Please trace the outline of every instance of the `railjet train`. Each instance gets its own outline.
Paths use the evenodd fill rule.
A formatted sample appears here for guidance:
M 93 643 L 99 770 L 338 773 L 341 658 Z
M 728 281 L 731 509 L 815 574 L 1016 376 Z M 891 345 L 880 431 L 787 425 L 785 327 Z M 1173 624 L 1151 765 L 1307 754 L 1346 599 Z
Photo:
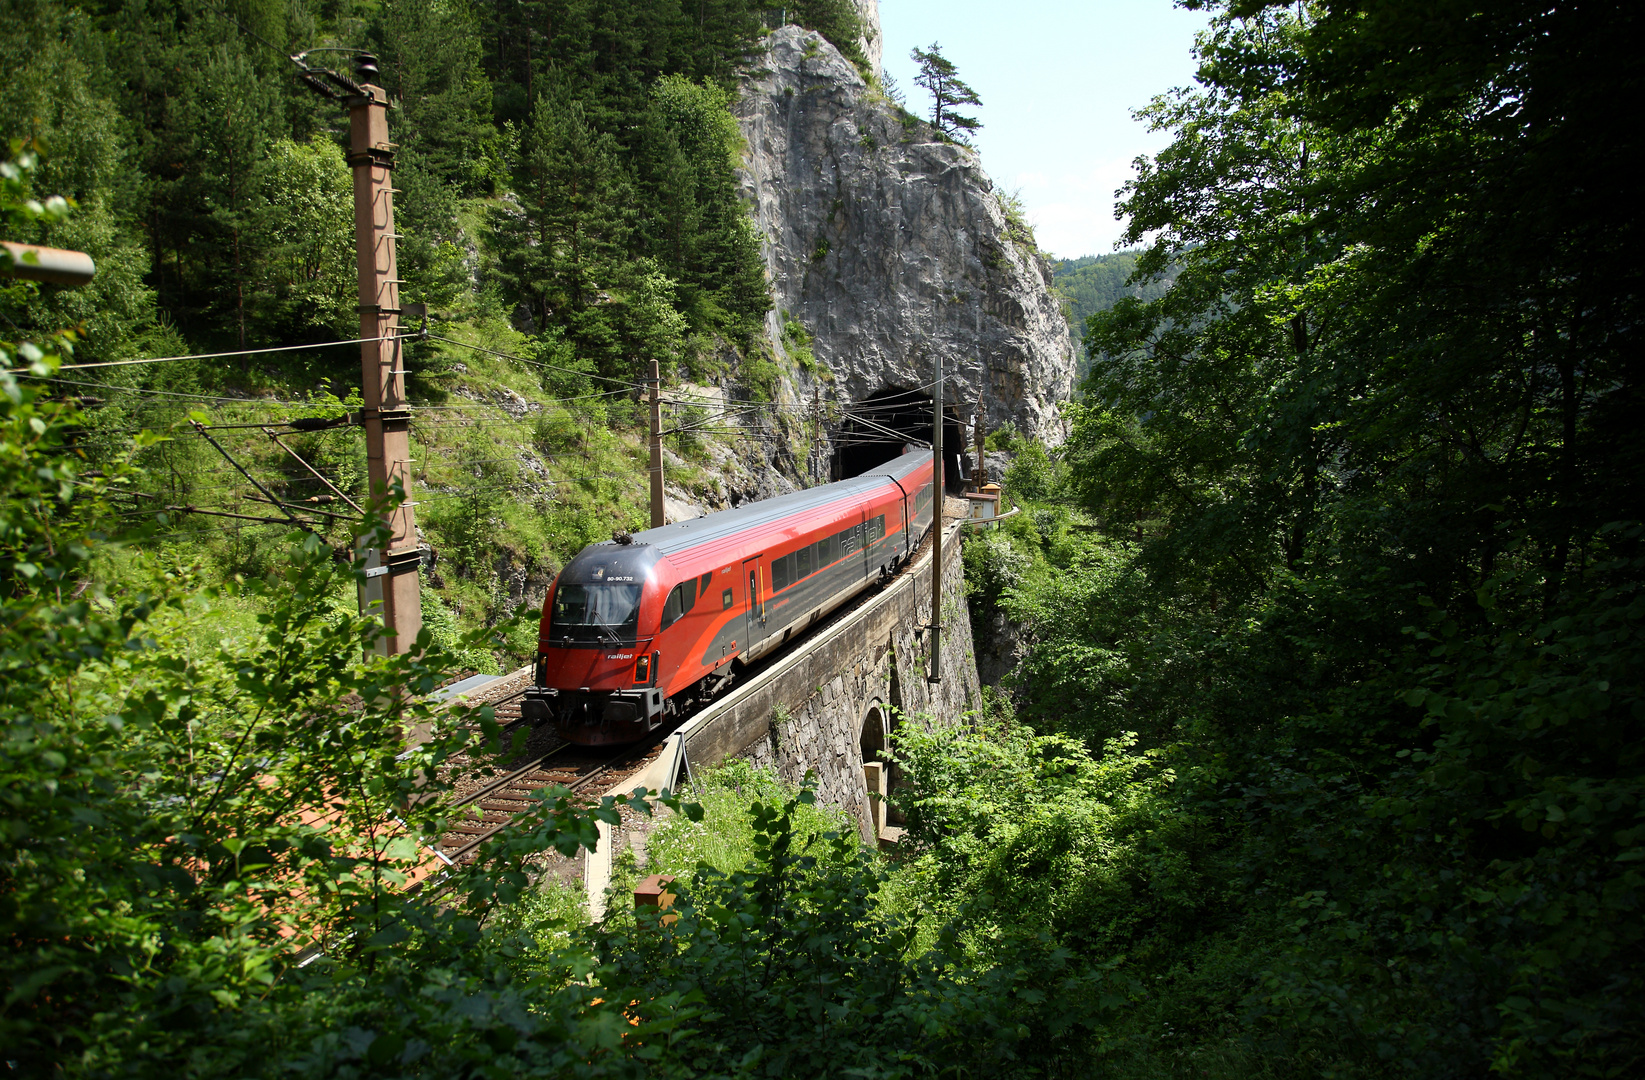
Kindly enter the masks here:
M 934 518 L 932 453 L 912 450 L 858 477 L 657 528 L 585 548 L 562 570 L 545 599 L 533 685 L 526 691 L 522 716 L 535 723 L 552 722 L 563 739 L 586 746 L 633 742 L 725 688 L 746 665 L 777 648 L 905 561 L 923 540 Z

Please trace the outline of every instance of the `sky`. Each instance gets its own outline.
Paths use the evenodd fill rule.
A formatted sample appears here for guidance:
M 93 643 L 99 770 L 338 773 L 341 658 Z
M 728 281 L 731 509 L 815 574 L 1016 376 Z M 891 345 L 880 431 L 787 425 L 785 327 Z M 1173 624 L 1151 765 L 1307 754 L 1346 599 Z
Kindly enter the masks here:
M 1124 226 L 1114 219 L 1114 193 L 1132 174 L 1132 160 L 1165 147 L 1166 135 L 1150 133 L 1130 115 L 1157 94 L 1192 83 L 1195 66 L 1190 52 L 1194 34 L 1206 24 L 1206 13 L 1180 10 L 1165 0 L 880 0 L 885 68 L 905 94 L 910 111 L 929 117 L 930 96 L 912 82 L 918 69 L 908 54 L 936 42 L 984 104 L 973 112 L 985 125 L 975 138 L 984 168 L 999 187 L 1019 192 L 1041 249 L 1061 259 L 1111 252 Z

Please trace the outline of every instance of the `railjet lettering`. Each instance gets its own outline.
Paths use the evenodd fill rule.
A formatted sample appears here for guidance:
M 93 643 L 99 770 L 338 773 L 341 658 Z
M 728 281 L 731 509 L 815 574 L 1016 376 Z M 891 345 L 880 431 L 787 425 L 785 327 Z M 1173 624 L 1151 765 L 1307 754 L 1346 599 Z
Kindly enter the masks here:
M 618 660 L 623 659 L 629 659 L 633 658 L 635 654 L 623 653 L 617 654 L 607 654 L 605 658 Z

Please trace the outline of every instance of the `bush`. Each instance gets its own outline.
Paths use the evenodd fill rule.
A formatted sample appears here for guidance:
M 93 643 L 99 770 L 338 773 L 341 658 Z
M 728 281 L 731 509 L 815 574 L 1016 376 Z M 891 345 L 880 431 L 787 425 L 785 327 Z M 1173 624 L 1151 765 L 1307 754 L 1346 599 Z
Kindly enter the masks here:
M 1059 465 L 1050 456 L 1038 441 L 1020 440 L 1017 445 L 1015 458 L 1005 471 L 1004 488 L 1019 499 L 1030 501 L 1043 501 L 1061 488 Z
M 654 1050 L 655 1074 L 791 1076 L 854 1075 L 894 1077 L 951 1073 L 961 1060 L 970 1076 L 1021 1076 L 1050 1068 L 1071 1069 L 1080 1058 L 1091 1025 L 1123 1001 L 1106 967 L 1082 965 L 1032 932 L 1002 940 L 994 951 L 1000 963 L 976 970 L 952 958 L 958 930 L 944 929 L 940 948 L 912 958 L 913 927 L 884 917 L 875 900 L 886 878 L 876 859 L 859 847 L 854 830 L 807 836 L 797 824 L 813 803 L 807 788 L 792 796 L 756 800 L 748 810 L 751 859 L 746 868 L 727 873 L 704 864 L 676 886 L 675 923 L 664 927 L 652 911 L 622 916 L 585 939 L 601 956 L 598 990 L 606 998 L 630 1002 L 629 1013 L 638 1025 L 675 1025 L 681 1037 Z
M 732 759 L 713 769 L 699 774 L 690 790 L 691 799 L 703 808 L 702 820 L 672 819 L 655 832 L 647 843 L 647 865 L 650 872 L 689 875 L 705 865 L 724 875 L 747 869 L 756 859 L 756 833 L 750 807 L 756 802 L 780 802 L 796 797 L 800 789 L 779 779 L 771 768 L 758 768 L 741 759 Z M 796 842 L 808 848 L 830 832 L 846 833 L 854 827 L 841 810 L 802 802 L 796 806 L 794 826 Z
M 904 777 L 890 799 L 906 816 L 904 846 L 915 865 L 908 870 L 931 882 L 927 903 L 934 912 L 950 916 L 965 908 L 963 943 L 977 961 L 996 960 L 995 950 L 1037 931 L 1087 957 L 1116 957 L 1163 928 L 1189 926 L 1208 900 L 1200 862 L 1211 841 L 1205 821 L 1180 809 L 1168 795 L 1176 779 L 1158 751 L 1135 752 L 1135 735 L 1110 740 L 1098 758 L 1077 741 L 1061 735 L 1036 735 L 1021 726 L 998 724 L 974 730 L 904 726 L 892 740 L 892 753 Z

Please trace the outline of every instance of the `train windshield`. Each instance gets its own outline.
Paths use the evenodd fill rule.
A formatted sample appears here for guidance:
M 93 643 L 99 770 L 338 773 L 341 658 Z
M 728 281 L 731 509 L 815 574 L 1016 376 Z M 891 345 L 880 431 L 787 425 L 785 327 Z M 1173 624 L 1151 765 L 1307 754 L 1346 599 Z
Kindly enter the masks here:
M 642 587 L 637 584 L 580 584 L 562 583 L 556 591 L 550 629 L 550 639 L 564 641 L 613 642 L 635 640 Z

